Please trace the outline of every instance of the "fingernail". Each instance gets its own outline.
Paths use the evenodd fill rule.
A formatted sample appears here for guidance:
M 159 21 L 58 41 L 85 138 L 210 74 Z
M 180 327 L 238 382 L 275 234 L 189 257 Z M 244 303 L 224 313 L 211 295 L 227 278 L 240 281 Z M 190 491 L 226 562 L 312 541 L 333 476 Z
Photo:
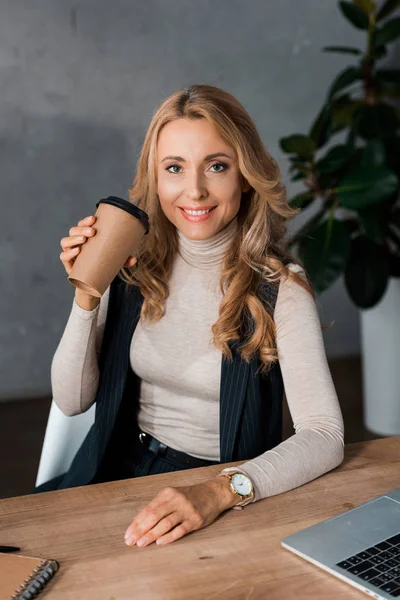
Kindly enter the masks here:
M 125 539 L 126 546 L 127 545 L 133 545 L 135 543 L 135 539 L 134 536 L 130 535 L 128 535 Z
M 137 545 L 137 546 L 141 547 L 141 546 L 145 545 L 146 541 L 146 539 L 145 538 L 138 540 Z

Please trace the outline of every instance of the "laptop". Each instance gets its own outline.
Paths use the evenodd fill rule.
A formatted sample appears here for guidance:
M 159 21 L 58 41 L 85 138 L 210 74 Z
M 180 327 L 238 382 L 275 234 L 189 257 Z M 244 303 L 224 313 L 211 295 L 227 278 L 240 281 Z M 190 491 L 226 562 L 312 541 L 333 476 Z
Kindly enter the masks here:
M 346 512 L 299 531 L 281 540 L 282 546 L 317 566 L 375 598 L 392 600 L 400 597 L 400 487 Z

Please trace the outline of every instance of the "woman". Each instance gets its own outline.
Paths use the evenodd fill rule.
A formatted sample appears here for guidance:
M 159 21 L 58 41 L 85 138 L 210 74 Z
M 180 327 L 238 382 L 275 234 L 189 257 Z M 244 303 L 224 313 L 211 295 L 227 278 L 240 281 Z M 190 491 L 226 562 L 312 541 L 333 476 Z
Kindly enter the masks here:
M 281 493 L 308 482 L 336 467 L 343 461 L 343 420 L 327 363 L 315 299 L 305 272 L 281 246 L 288 220 L 298 213 L 288 206 L 277 163 L 267 152 L 250 116 L 233 96 L 213 86 L 196 85 L 167 97 L 155 113 L 146 134 L 129 198 L 150 215 L 150 233 L 145 238 L 137 261 L 131 256 L 100 301 L 77 290 L 68 323 L 52 363 L 53 399 L 67 416 L 85 411 L 96 401 L 96 420 L 67 474 L 35 489 L 41 491 L 241 460 L 240 467 L 227 467 L 205 483 L 186 487 L 166 487 L 133 520 L 126 530 L 126 544 L 168 543 L 213 522 L 221 512 Z M 94 216 L 81 220 L 61 242 L 61 259 L 68 274 L 82 244 L 96 232 Z M 296 433 L 282 443 L 282 397 L 285 390 Z

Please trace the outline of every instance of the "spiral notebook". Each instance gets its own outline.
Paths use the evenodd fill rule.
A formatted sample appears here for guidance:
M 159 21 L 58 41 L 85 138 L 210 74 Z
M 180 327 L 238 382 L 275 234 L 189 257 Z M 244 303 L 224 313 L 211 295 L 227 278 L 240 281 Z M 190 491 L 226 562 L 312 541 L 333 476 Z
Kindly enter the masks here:
M 35 557 L 6 553 L 0 553 L 0 600 L 30 600 L 37 597 L 50 580 L 59 569 L 59 563 L 53 559 L 44 559 Z

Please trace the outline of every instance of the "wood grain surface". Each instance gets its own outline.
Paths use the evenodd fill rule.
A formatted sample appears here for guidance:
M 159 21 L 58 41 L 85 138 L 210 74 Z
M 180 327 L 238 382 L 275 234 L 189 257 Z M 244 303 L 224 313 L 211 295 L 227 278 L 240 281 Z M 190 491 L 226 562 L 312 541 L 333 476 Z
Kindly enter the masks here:
M 60 563 L 60 570 L 40 598 L 63 600 L 131 600 L 141 598 L 160 600 L 285 599 L 364 599 L 366 595 L 285 549 L 280 544 L 281 539 L 303 528 L 352 508 L 400 485 L 400 436 L 346 445 L 344 462 L 336 469 L 307 484 L 285 493 L 256 502 L 241 511 L 231 510 L 225 512 L 211 525 L 166 546 L 129 547 L 124 544 L 124 532 L 135 514 L 166 485 L 186 485 L 207 480 L 221 470 L 221 465 L 202 468 L 0 500 L 0 544 L 21 546 L 23 554 L 47 558 L 56 558 Z

